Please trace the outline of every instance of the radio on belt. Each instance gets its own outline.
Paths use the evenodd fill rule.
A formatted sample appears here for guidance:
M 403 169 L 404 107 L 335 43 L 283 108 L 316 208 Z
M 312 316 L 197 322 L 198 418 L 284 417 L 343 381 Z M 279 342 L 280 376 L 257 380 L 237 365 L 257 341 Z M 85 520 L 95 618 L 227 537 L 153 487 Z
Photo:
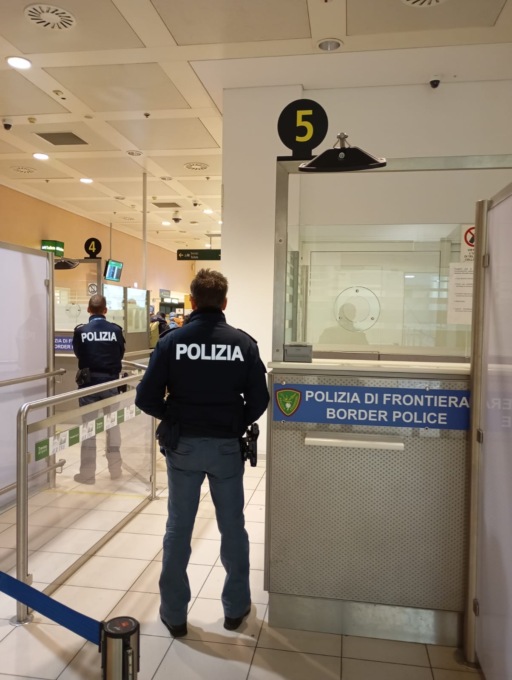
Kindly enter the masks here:
M 312 345 L 305 343 L 292 343 L 284 346 L 284 361 L 289 362 L 312 363 Z

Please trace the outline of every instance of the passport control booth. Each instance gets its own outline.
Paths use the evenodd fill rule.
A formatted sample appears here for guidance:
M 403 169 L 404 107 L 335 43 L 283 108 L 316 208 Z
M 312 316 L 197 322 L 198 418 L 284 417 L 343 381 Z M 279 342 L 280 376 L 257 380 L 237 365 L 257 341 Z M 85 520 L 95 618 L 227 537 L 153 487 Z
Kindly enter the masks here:
M 345 134 L 339 134 L 335 146 L 314 158 L 292 147 L 292 157 L 277 158 L 273 354 L 268 375 L 271 398 L 268 430 L 265 586 L 269 593 L 269 622 L 271 626 L 462 647 L 467 661 L 475 662 L 475 621 L 478 422 L 476 405 L 482 389 L 481 378 L 484 270 L 476 266 L 485 250 L 488 201 L 478 203 L 475 230 L 475 206 L 450 203 L 450 185 L 466 172 L 489 173 L 503 161 L 496 157 L 382 159 L 349 145 Z M 303 121 L 315 118 L 314 102 L 302 100 L 292 103 L 304 137 L 308 131 Z

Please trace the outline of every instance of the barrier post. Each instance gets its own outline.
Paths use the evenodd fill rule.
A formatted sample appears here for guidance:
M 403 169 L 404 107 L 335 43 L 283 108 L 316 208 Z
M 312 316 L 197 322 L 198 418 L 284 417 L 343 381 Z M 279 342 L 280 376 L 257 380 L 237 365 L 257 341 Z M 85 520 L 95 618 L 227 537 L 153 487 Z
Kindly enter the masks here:
M 100 648 L 102 659 L 103 680 L 136 680 L 140 666 L 140 627 L 138 621 L 131 617 L 121 616 L 112 619 L 102 624 Z

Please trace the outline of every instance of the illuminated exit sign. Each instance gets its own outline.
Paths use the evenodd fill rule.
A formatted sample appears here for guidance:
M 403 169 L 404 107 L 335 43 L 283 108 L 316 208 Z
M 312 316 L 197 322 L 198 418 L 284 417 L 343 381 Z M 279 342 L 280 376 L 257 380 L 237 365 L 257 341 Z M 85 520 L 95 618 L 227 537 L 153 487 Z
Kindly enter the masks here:
M 190 260 L 221 260 L 221 249 L 179 249 L 177 252 L 177 260 L 183 260 L 181 261 Z
M 46 251 L 50 251 L 55 253 L 59 256 L 64 256 L 64 242 L 57 241 L 53 240 L 41 240 L 41 249 Z

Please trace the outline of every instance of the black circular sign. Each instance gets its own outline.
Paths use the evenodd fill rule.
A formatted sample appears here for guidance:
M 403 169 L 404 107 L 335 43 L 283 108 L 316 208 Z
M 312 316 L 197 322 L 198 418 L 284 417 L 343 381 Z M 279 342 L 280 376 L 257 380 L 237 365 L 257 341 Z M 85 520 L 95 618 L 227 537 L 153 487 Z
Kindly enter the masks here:
M 84 247 L 86 254 L 91 258 L 97 258 L 102 249 L 102 245 L 99 239 L 93 237 L 86 240 Z
M 286 106 L 281 113 L 278 120 L 278 134 L 284 145 L 291 149 L 293 158 L 304 160 L 312 159 L 312 152 L 324 139 L 327 133 L 328 125 L 328 120 L 326 112 L 317 102 L 307 99 L 302 99 L 294 101 Z

